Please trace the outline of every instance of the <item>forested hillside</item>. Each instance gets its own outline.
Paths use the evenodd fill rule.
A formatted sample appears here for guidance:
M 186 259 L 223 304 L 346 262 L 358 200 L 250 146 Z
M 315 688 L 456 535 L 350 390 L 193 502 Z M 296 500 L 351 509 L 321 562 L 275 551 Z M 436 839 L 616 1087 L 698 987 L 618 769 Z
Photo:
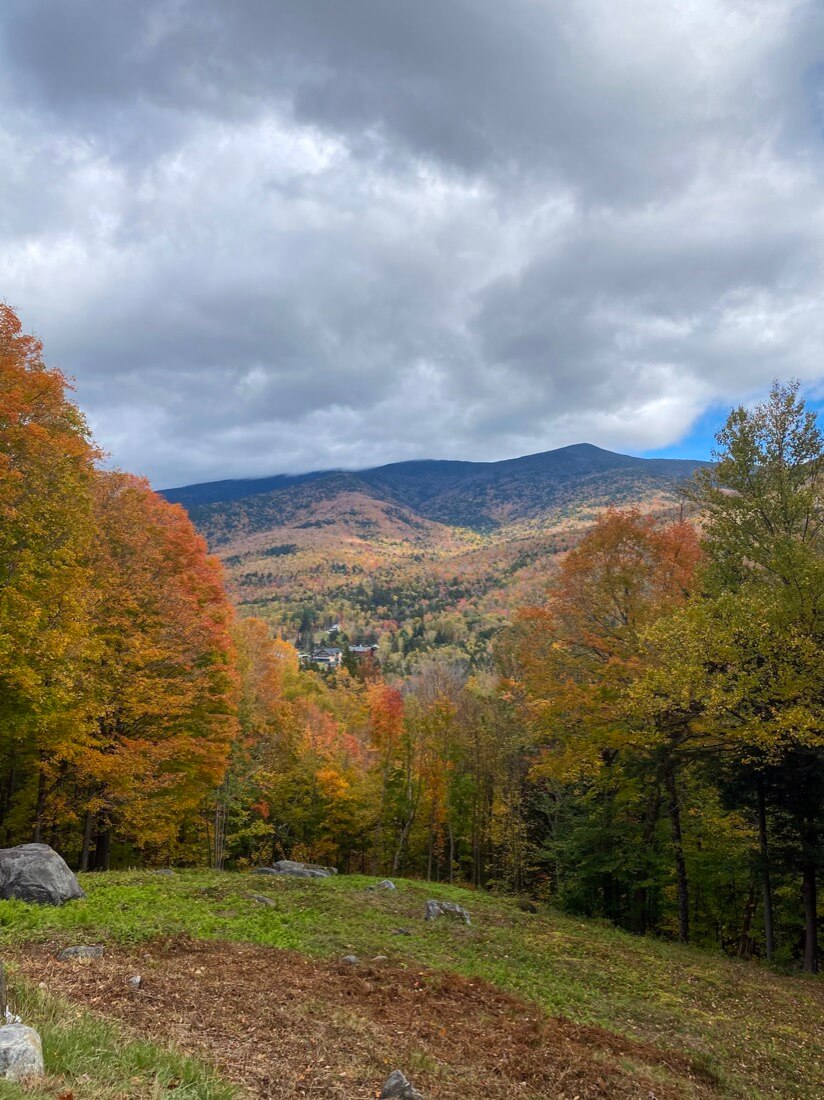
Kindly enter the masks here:
M 226 567 L 232 596 L 245 613 L 258 615 L 303 650 L 324 642 L 329 625 L 338 624 L 333 642 L 375 644 L 385 670 L 402 675 L 413 672 L 434 653 L 481 668 L 492 664 L 492 640 L 513 607 L 541 596 L 552 556 L 568 548 L 595 517 L 609 507 L 636 506 L 660 515 L 675 514 L 684 504 L 677 488 L 702 464 L 676 460 L 647 460 L 616 454 L 586 444 L 499 463 L 410 462 L 357 472 L 321 472 L 299 476 L 207 484 L 166 491 L 167 499 L 183 503 Z
M 219 515 L 244 516 L 253 529 L 261 529 L 280 517 L 278 507 L 288 506 L 288 498 L 300 487 L 329 496 L 343 486 L 407 508 L 424 518 L 484 532 L 524 520 L 547 520 L 547 514 L 566 505 L 581 507 L 593 501 L 623 503 L 627 496 L 637 497 L 650 489 L 669 489 L 704 464 L 689 460 L 645 459 L 613 453 L 588 444 L 578 444 L 539 454 L 492 463 L 448 461 L 409 461 L 355 472 L 321 471 L 298 475 L 208 483 L 165 490 L 163 496 L 190 509 L 205 509 L 194 514 L 205 523 Z M 243 502 L 238 509 L 208 507 Z
M 353 603 L 373 601 L 387 563 L 358 531 L 374 522 L 394 554 L 411 602 L 431 600 L 432 651 L 403 674 L 377 650 L 314 670 L 262 618 L 236 613 L 223 589 L 221 570 L 184 511 L 129 475 L 104 471 L 82 416 L 13 313 L 3 306 L 0 332 L 0 842 L 47 839 L 79 867 L 208 863 L 217 868 L 246 868 L 283 857 L 333 864 L 345 871 L 388 872 L 550 898 L 576 914 L 606 918 L 622 927 L 815 972 L 819 965 L 817 889 L 821 874 L 824 791 L 824 442 L 796 387 L 776 385 L 765 404 L 733 410 L 718 437 L 719 462 L 698 472 L 685 488 L 693 523 L 668 507 L 578 510 L 573 528 L 523 532 L 504 544 L 348 488 L 349 475 L 297 485 L 277 506 L 291 533 L 266 558 L 279 571 L 301 532 L 323 533 L 327 518 L 350 534 L 337 582 Z M 444 621 L 456 608 L 473 620 L 483 651 L 471 665 L 465 635 L 451 650 Z M 385 632 L 402 637 L 399 590 L 386 588 L 377 606 L 397 613 Z M 321 565 L 325 544 L 307 542 Z M 442 569 L 440 589 L 430 586 L 433 568 Z

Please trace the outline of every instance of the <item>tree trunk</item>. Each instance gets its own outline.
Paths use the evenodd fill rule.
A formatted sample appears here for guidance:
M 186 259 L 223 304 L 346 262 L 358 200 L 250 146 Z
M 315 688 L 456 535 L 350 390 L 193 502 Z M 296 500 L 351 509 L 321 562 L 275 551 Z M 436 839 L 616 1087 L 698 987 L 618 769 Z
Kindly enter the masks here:
M 817 890 L 815 857 L 816 853 L 816 842 L 815 829 L 805 821 L 802 832 L 802 891 L 805 929 L 803 969 L 805 973 L 813 974 L 818 972 L 817 913 Z
M 225 785 L 217 791 L 214 816 L 214 847 L 212 855 L 214 870 L 223 870 L 225 858 L 227 815 L 227 797 Z
M 110 869 L 111 847 L 111 826 L 107 823 L 101 823 L 98 830 L 96 838 L 93 864 L 96 871 L 107 871 Z
M 756 887 L 755 882 L 751 882 L 750 888 L 744 909 L 741 929 L 738 940 L 737 951 L 738 958 L 752 958 L 754 944 L 751 933 L 753 917 L 756 909 Z
M 397 875 L 401 867 L 404 852 L 412 825 L 414 820 L 414 816 L 408 816 L 403 823 L 399 833 L 395 851 L 392 863 L 392 873 Z
M 669 766 L 664 777 L 669 798 L 669 808 L 672 838 L 675 858 L 678 898 L 678 912 L 679 940 L 684 943 L 689 943 L 689 884 L 683 847 L 680 805 L 676 781 L 674 766 Z
M 642 835 L 642 849 L 645 854 L 653 852 L 653 842 L 661 811 L 661 796 L 660 776 L 656 775 L 654 788 L 644 816 Z M 646 934 L 648 921 L 649 903 L 649 894 L 647 886 L 636 886 L 633 893 L 633 901 L 632 926 L 635 933 L 641 935 Z
M 610 865 L 613 861 L 614 823 L 614 801 L 615 793 L 612 775 L 612 766 L 614 758 L 610 756 L 605 759 L 606 768 L 605 772 L 608 777 L 605 784 L 603 795 L 602 822 L 602 839 L 600 847 L 607 849 Z M 617 923 L 618 909 L 616 898 L 615 879 L 612 871 L 606 870 L 601 877 L 601 888 L 603 903 L 603 915 L 609 920 Z
M 471 881 L 473 886 L 478 886 L 480 877 L 480 826 L 481 814 L 479 806 L 479 800 L 477 797 L 473 805 L 472 830 L 471 844 L 472 846 L 472 862 Z
M 761 878 L 766 959 L 772 961 L 774 953 L 774 916 L 769 852 L 764 779 L 762 774 L 758 774 L 756 781 L 758 810 L 758 824 Z
M 42 843 L 42 823 L 46 794 L 46 783 L 45 774 L 41 767 L 38 778 L 38 789 L 36 807 L 35 822 L 33 832 L 33 843 Z
M 83 842 L 81 851 L 80 866 L 80 871 L 88 871 L 89 866 L 93 828 L 93 816 L 91 811 L 87 810 L 85 816 Z
M 406 799 L 406 814 L 400 830 L 392 863 L 392 873 L 397 874 L 401 866 L 407 841 L 417 814 L 417 807 L 420 795 L 420 787 L 414 796 L 412 766 L 411 760 L 407 760 L 406 769 L 405 791 Z
M 489 875 L 489 865 L 493 856 L 492 828 L 494 813 L 494 787 L 491 777 L 487 777 L 486 815 L 484 835 L 483 861 L 481 869 L 482 877 L 481 886 L 486 887 Z
M 2 813 L 0 817 L 0 821 L 4 823 L 12 805 L 16 786 L 16 767 L 14 761 L 12 761 L 3 793 L 2 804 Z

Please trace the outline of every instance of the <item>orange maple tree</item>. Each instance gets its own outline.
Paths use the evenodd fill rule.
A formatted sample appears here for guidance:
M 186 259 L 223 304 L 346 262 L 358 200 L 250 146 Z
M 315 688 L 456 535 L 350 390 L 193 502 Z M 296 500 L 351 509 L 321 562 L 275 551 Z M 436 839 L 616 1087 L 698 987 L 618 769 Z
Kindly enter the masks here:
M 181 829 L 210 791 L 220 784 L 237 727 L 235 655 L 231 634 L 232 612 L 223 589 L 219 563 L 210 556 L 183 509 L 158 497 L 145 481 L 122 473 L 101 474 L 97 482 L 96 511 L 101 536 L 96 567 L 97 585 L 96 632 L 101 646 L 96 689 L 98 707 L 95 735 L 75 763 L 89 787 L 88 814 L 94 818 L 97 835 L 96 864 L 106 866 L 111 830 L 147 851 L 168 850 L 179 838 Z
M 3 804 L 6 833 L 14 832 L 27 817 L 36 817 L 35 838 L 39 833 L 45 800 L 56 778 L 53 759 L 68 744 L 85 736 L 85 687 L 82 670 L 93 646 L 91 625 L 91 550 L 94 539 L 92 497 L 97 454 L 81 412 L 67 399 L 64 375 L 44 365 L 40 341 L 23 333 L 19 319 L 8 306 L 0 304 L 0 760 L 5 772 Z
M 525 691 L 530 717 L 547 747 L 540 765 L 566 777 L 599 767 L 619 749 L 628 732 L 622 719 L 623 691 L 637 671 L 642 632 L 662 614 L 686 600 L 700 553 L 698 534 L 687 521 L 664 526 L 634 510 L 607 512 L 561 563 L 545 605 L 523 608 L 518 617 L 518 652 L 519 682 Z

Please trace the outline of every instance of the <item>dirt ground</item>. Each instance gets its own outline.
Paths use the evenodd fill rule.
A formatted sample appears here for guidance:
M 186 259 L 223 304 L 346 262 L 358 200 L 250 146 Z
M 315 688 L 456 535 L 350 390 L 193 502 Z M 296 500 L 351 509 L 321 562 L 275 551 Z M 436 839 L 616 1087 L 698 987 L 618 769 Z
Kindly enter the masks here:
M 400 1067 L 429 1100 L 538 1100 L 587 1100 L 593 1098 L 660 1100 L 718 1095 L 686 1057 L 620 1038 L 604 1030 L 546 1018 L 538 1008 L 508 995 L 481 981 L 383 962 L 363 962 L 356 966 L 310 960 L 295 953 L 250 945 L 176 938 L 131 950 L 108 947 L 103 959 L 57 962 L 54 944 L 27 947 L 15 957 L 22 973 L 52 992 L 213 1063 L 224 1076 L 261 1098 L 374 1098 L 391 1070 Z M 141 975 L 140 989 L 130 988 L 129 977 Z

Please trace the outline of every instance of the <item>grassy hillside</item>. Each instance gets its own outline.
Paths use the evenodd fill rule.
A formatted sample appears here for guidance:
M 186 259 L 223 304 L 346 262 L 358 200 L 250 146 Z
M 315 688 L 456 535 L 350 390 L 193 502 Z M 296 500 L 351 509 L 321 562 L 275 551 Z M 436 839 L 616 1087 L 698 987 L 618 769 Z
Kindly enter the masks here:
M 351 876 L 309 882 L 247 875 L 186 872 L 167 877 L 144 872 L 85 876 L 88 899 L 56 910 L 3 902 L 0 935 L 28 1016 L 41 1023 L 64 1086 L 85 1097 L 184 1095 L 223 1098 L 228 1083 L 245 1084 L 237 1095 L 367 1097 L 397 1062 L 429 1097 L 704 1097 L 816 1097 L 824 1095 L 824 987 L 820 980 L 782 976 L 758 967 L 576 921 L 551 910 L 522 912 L 514 902 L 435 885 L 399 880 L 397 892 L 368 891 L 369 879 Z M 117 1093 L 115 1083 L 78 1082 L 83 1060 L 71 1055 L 75 1042 L 84 1048 L 101 1015 L 141 1035 L 138 1047 L 102 1036 L 119 1054 L 107 1077 L 131 1074 L 133 1092 Z M 470 908 L 473 925 L 422 921 L 427 897 L 456 900 Z M 53 951 L 58 945 L 105 942 L 107 954 L 101 961 L 57 963 Z M 66 999 L 94 1016 L 56 1009 L 52 998 Z M 146 1043 L 168 1048 L 158 1061 L 139 1046 Z M 135 993 L 126 982 L 137 972 L 145 986 Z M 211 1063 L 217 1066 L 224 1085 L 208 1077 Z M 352 967 L 339 960 L 350 953 L 363 960 Z M 22 1095 L 8 1085 L 0 1097 Z M 198 1060 L 182 1062 L 178 1050 Z

